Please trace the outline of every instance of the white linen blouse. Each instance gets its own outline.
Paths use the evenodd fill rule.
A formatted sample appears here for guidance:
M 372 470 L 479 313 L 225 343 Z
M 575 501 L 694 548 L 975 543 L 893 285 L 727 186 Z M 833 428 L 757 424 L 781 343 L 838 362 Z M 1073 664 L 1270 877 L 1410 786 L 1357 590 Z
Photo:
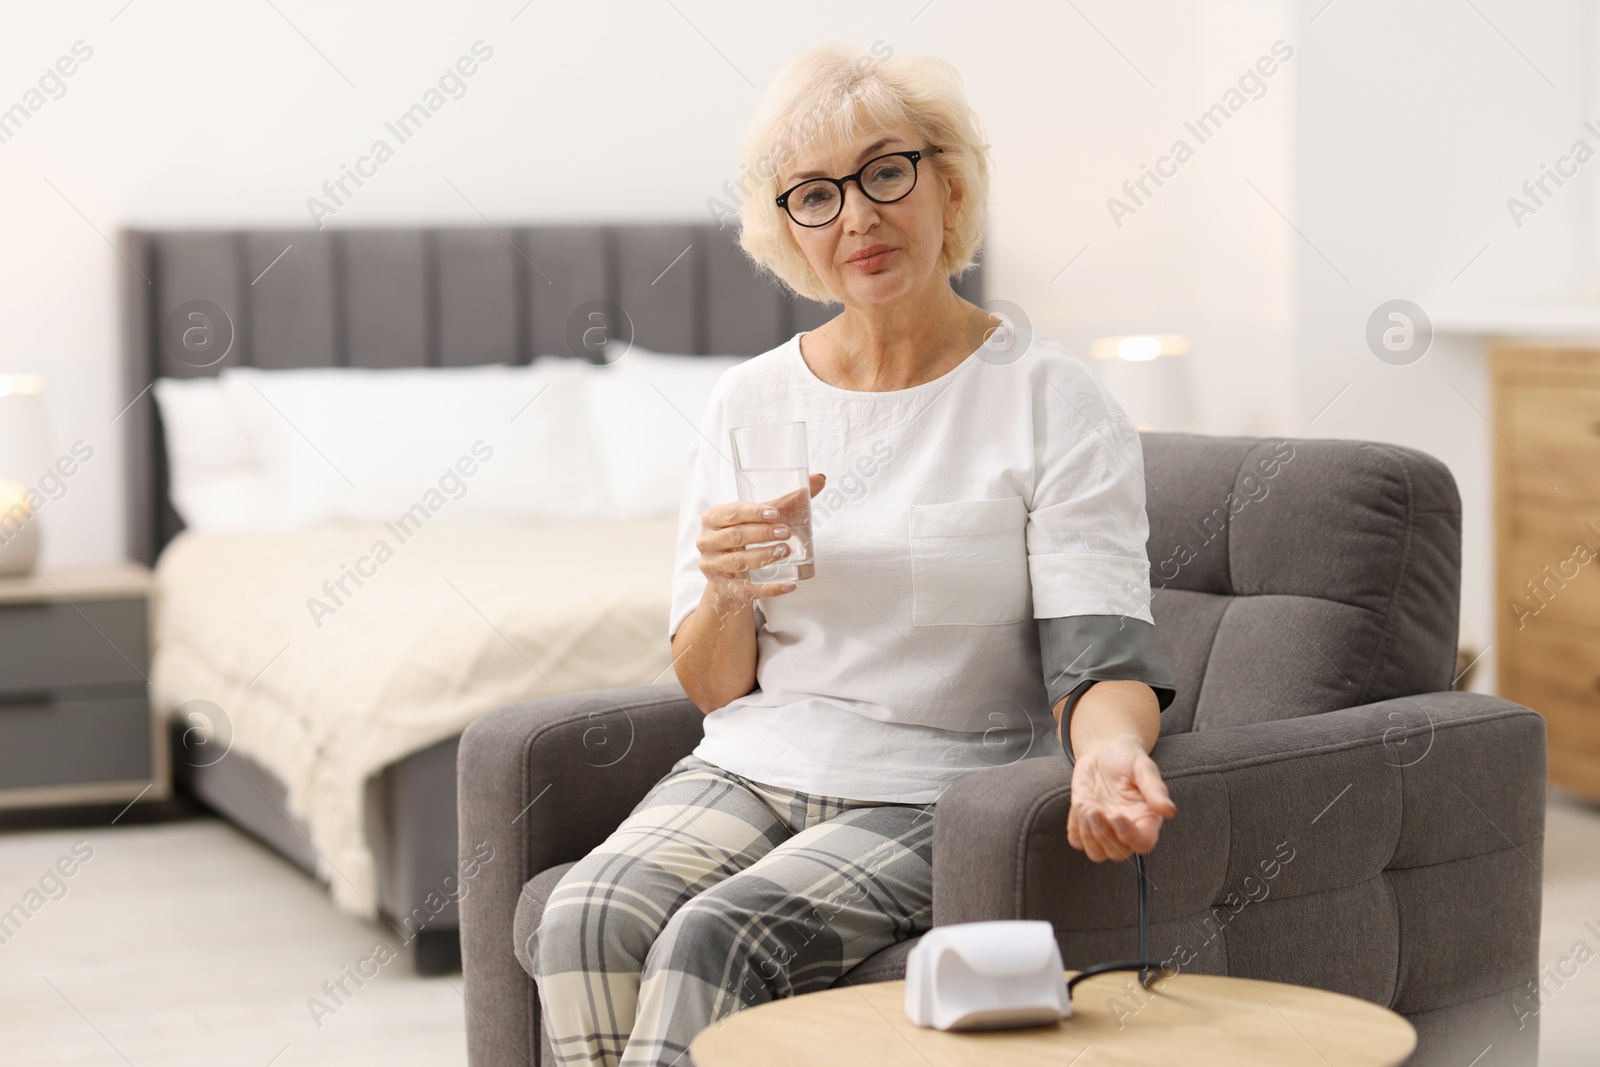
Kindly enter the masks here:
M 729 430 L 741 426 L 796 421 L 806 423 L 810 470 L 827 474 L 827 488 L 812 501 L 815 573 L 790 593 L 756 602 L 758 660 L 755 690 L 707 714 L 696 755 L 752 780 L 836 797 L 918 804 L 934 802 L 949 783 L 967 773 L 1024 758 L 1062 755 L 1047 693 L 1046 666 L 1059 678 L 1066 665 L 1041 663 L 1039 619 L 1104 615 L 1137 621 L 1152 635 L 1143 460 L 1139 434 L 1125 413 L 1082 363 L 1049 337 L 1007 326 L 942 377 L 910 388 L 877 392 L 845 390 L 820 381 L 801 356 L 800 335 L 725 372 L 708 400 L 688 462 L 681 507 L 668 634 L 696 609 L 705 586 L 696 543 L 705 509 L 737 498 Z

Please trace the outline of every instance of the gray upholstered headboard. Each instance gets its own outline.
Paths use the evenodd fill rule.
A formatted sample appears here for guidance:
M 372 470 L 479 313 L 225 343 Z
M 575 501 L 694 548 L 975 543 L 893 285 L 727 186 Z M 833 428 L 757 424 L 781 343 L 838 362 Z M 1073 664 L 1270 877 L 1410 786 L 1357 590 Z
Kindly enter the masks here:
M 231 365 L 283 368 L 330 366 L 384 367 L 527 363 L 536 355 L 583 355 L 583 331 L 596 323 L 649 349 L 667 353 L 756 355 L 832 317 L 838 308 L 789 297 L 779 285 L 756 272 L 736 244 L 734 230 L 693 223 L 399 229 L 123 231 L 119 249 L 132 270 L 124 270 L 125 434 L 128 471 L 129 555 L 148 564 L 183 526 L 168 498 L 165 448 L 150 384 L 155 378 L 212 375 Z M 214 332 L 196 349 L 181 342 L 198 307 Z M 966 299 L 981 303 L 981 267 L 974 267 L 956 286 Z

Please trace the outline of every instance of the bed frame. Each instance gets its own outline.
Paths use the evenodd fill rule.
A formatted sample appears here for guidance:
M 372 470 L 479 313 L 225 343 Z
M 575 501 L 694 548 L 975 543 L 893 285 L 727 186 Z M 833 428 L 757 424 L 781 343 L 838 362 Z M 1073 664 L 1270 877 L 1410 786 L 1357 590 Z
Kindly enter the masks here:
M 537 354 L 585 358 L 583 330 L 596 323 L 651 350 L 670 353 L 756 355 L 830 319 L 839 308 L 794 298 L 752 265 L 735 243 L 736 231 L 705 224 L 623 224 L 469 228 L 123 231 L 118 248 L 130 269 L 123 271 L 123 330 L 129 555 L 149 565 L 184 525 L 169 502 L 163 433 L 149 385 L 157 376 L 206 377 L 234 364 L 267 368 L 452 366 L 529 361 Z M 366 782 L 366 831 L 377 862 L 380 907 L 394 921 L 411 914 L 457 865 L 455 737 L 399 760 Z M 286 786 L 262 766 L 237 753 L 205 768 L 173 760 L 180 786 L 311 873 L 317 859 L 304 823 L 285 811 Z M 457 907 L 451 900 L 414 939 L 418 971 L 441 974 L 460 967 Z M 200 356 L 182 346 L 174 312 L 193 301 L 206 301 L 224 313 L 213 352 Z M 981 265 L 961 278 L 956 290 L 972 302 L 981 302 Z

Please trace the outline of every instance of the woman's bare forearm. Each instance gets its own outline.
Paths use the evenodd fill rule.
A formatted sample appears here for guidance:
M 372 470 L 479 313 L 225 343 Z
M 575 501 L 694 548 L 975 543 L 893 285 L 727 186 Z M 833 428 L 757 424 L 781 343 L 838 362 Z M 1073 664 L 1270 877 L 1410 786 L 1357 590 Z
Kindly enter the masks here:
M 755 685 L 757 657 L 756 629 L 752 603 L 736 596 L 718 598 L 713 584 L 707 586 L 700 603 L 680 625 L 671 642 L 674 668 L 681 686 L 699 710 L 706 714 L 751 691 Z
M 1132 742 L 1148 753 L 1154 746 L 1160 730 L 1160 706 L 1154 690 L 1143 682 L 1113 680 L 1095 682 L 1078 698 L 1069 723 L 1072 752 L 1080 759 L 1095 747 L 1110 741 Z M 1065 699 L 1052 709 L 1059 728 Z

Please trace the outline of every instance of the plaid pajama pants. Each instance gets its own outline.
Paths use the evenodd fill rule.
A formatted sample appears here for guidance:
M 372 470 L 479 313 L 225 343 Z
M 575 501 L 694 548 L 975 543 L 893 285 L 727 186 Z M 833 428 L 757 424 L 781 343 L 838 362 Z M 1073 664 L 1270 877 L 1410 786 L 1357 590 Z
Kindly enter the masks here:
M 559 1064 L 637 1067 L 688 1064 L 687 1048 L 700 1029 L 748 1005 L 822 989 L 874 952 L 931 928 L 933 804 L 909 805 L 823 796 L 757 783 L 692 755 L 676 763 L 610 836 L 566 873 L 554 889 L 528 947 L 535 969 L 546 1031 Z

